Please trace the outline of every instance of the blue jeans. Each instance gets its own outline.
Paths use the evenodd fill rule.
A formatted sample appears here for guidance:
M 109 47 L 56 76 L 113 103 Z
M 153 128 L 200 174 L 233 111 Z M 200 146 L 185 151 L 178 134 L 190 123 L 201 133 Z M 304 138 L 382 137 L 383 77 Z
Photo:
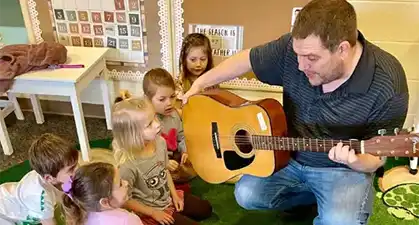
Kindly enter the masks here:
M 270 209 L 285 210 L 302 205 L 309 205 L 317 203 L 318 209 L 318 215 L 314 220 L 314 225 L 362 225 L 367 223 L 372 211 L 373 198 L 374 198 L 372 182 L 373 178 L 373 174 L 367 173 L 361 173 L 345 168 L 317 168 L 304 166 L 293 160 L 292 159 L 286 167 L 269 177 L 264 178 L 245 175 L 236 183 L 235 192 L 235 196 L 239 205 L 246 209 Z

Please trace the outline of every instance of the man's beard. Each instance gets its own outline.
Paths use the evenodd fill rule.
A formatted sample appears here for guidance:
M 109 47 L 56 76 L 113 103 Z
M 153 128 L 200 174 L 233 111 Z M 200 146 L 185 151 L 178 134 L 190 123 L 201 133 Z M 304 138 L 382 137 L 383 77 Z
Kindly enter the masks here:
M 326 75 L 320 76 L 322 75 L 318 75 L 321 77 L 322 81 L 321 83 L 322 85 L 325 84 L 332 82 L 343 77 L 344 75 L 344 65 L 343 61 L 340 61 L 332 70 L 331 72 Z

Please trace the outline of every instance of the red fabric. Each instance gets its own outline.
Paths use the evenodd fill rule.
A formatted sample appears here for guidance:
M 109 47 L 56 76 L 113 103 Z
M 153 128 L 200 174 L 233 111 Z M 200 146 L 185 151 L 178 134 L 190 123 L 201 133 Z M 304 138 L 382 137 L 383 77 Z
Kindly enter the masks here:
M 175 187 L 177 190 L 181 190 L 186 193 L 190 193 L 191 191 L 191 187 L 189 183 L 182 183 L 176 184 L 175 182 Z
M 171 128 L 168 133 L 162 133 L 161 136 L 166 140 L 167 148 L 170 151 L 176 151 L 177 149 L 177 131 L 175 128 Z

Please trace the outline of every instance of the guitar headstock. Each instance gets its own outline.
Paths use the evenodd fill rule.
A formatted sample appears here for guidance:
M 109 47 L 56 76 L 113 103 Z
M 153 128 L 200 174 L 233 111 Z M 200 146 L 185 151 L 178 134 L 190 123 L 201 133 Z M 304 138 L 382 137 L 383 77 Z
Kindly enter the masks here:
M 401 157 L 419 157 L 419 134 L 412 133 L 408 130 L 400 130 L 396 128 L 394 131 L 394 135 L 383 135 L 387 132 L 380 131 L 382 136 L 377 136 L 365 141 L 364 144 L 365 152 L 374 155 L 378 156 Z

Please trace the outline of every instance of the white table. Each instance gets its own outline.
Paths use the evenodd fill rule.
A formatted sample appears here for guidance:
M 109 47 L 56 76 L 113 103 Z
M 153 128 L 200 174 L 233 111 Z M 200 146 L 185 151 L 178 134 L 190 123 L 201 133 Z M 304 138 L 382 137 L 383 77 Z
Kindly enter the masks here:
M 89 161 L 89 154 L 90 147 L 80 97 L 82 90 L 86 88 L 92 80 L 99 76 L 101 80 L 101 89 L 106 119 L 107 128 L 112 130 L 111 119 L 111 102 L 108 84 L 108 76 L 106 72 L 105 56 L 109 49 L 107 48 L 94 48 L 66 46 L 68 53 L 68 58 L 66 64 L 84 64 L 85 68 L 75 68 L 49 69 L 31 72 L 17 76 L 13 86 L 8 93 L 24 93 L 30 95 L 37 123 L 43 123 L 44 121 L 42 110 L 40 106 L 39 101 L 36 95 L 44 95 L 69 96 L 71 101 L 79 141 L 83 160 Z

